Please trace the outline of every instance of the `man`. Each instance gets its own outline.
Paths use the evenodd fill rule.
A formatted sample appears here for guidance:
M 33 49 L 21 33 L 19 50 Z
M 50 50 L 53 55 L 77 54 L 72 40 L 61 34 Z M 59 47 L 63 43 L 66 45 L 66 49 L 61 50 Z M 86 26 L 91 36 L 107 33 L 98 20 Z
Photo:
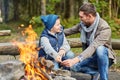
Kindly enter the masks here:
M 74 54 L 71 50 L 70 52 L 70 47 L 67 41 L 63 31 L 63 28 L 60 23 L 60 19 L 58 15 L 50 14 L 49 15 L 45 15 L 41 16 L 41 19 L 45 26 L 45 28 L 42 33 L 40 37 L 40 45 L 38 45 L 42 47 L 42 49 L 40 49 L 39 53 L 39 57 L 40 57 L 44 56 L 45 58 L 50 60 L 54 62 L 54 69 L 56 70 L 60 68 L 61 66 L 60 64 L 62 60 L 68 59 L 71 58 L 75 57 L 74 56 Z M 66 68 L 64 69 L 70 69 L 68 68 L 64 67 Z
M 89 74 L 96 77 L 95 79 L 93 76 L 93 80 L 98 79 L 100 73 L 100 80 L 108 80 L 108 69 L 110 65 L 112 65 L 113 62 L 115 62 L 115 58 L 114 53 L 111 46 L 111 31 L 110 27 L 105 20 L 102 19 L 96 11 L 96 9 L 94 5 L 90 3 L 86 3 L 82 5 L 79 10 L 79 15 L 81 22 L 72 28 L 64 30 L 66 36 L 67 35 L 68 35 L 81 32 L 81 38 L 80 38 L 82 43 L 83 51 L 80 55 L 72 59 L 65 60 L 61 63 L 64 65 L 72 68 L 72 70 Z

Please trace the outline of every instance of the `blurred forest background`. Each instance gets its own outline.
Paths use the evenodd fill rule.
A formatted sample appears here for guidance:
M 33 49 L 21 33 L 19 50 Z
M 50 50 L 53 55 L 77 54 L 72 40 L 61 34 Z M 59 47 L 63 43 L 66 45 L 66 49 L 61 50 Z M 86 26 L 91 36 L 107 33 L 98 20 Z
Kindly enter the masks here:
M 80 22 L 78 14 L 79 7 L 85 2 L 89 2 L 93 3 L 97 7 L 97 11 L 100 13 L 101 17 L 105 19 L 110 25 L 112 29 L 112 38 L 120 38 L 120 4 L 120 0 L 0 0 L 0 20 L 2 24 L 0 24 L 0 29 L 10 29 L 14 32 L 17 31 L 13 29 L 17 29 L 18 25 L 23 24 L 25 25 L 26 24 L 28 25 L 29 23 L 34 25 L 33 26 L 33 27 L 38 34 L 38 35 L 40 34 L 42 29 L 43 29 L 43 26 L 40 20 L 40 15 L 52 14 L 56 14 L 60 16 L 61 18 L 61 22 L 65 29 L 66 28 L 71 27 L 77 23 Z M 78 37 L 78 35 L 75 35 L 71 37 Z
M 102 18 L 103 18 L 108 22 L 111 27 L 112 31 L 112 38 L 119 39 L 120 39 L 120 0 L 0 0 L 0 30 L 11 30 L 11 32 L 12 32 L 10 36 L 0 36 L 0 42 L 8 42 L 15 38 L 21 38 L 21 36 L 19 34 L 21 30 L 22 30 L 30 24 L 34 25 L 33 26 L 33 28 L 38 35 L 39 36 L 42 31 L 44 27 L 45 26 L 41 23 L 40 16 L 42 15 L 51 14 L 55 14 L 59 15 L 61 19 L 61 24 L 65 27 L 63 28 L 67 28 L 71 27 L 76 24 L 80 22 L 78 14 L 79 8 L 84 2 L 90 2 L 96 5 L 97 10 Z M 76 34 L 74 35 L 68 36 L 68 38 L 78 37 L 79 39 L 80 35 L 81 34 Z M 80 53 L 81 49 L 71 49 L 76 53 Z M 117 53 L 120 53 L 120 50 L 116 50 Z M 118 65 L 119 68 L 120 66 L 120 64 L 116 64 Z M 116 54 L 119 55 L 120 57 L 120 54 Z M 19 28 L 20 27 L 22 28 Z

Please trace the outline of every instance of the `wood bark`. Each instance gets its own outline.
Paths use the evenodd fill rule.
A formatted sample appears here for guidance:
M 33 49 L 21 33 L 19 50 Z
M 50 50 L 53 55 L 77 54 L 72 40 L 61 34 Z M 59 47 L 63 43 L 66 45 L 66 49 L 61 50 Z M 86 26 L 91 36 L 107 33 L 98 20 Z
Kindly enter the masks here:
M 69 3 L 70 7 L 70 11 L 69 14 L 70 12 L 70 17 L 74 17 L 74 0 L 69 0 L 70 2 Z
M 11 30 L 0 30 L 0 36 L 7 36 L 11 35 Z
M 41 0 L 41 15 L 46 15 L 46 0 Z
M 81 44 L 80 38 L 71 38 L 69 39 L 68 40 L 68 41 L 71 47 L 73 48 L 82 47 L 82 42 Z M 115 50 L 120 50 L 120 39 L 112 39 L 112 48 Z
M 19 50 L 17 46 L 13 45 L 13 43 L 0 43 L 0 55 L 19 55 Z M 69 38 L 68 41 L 71 47 L 73 48 L 77 48 L 82 46 L 82 43 L 80 42 L 80 38 Z M 115 39 L 112 39 L 112 46 L 114 50 L 120 50 L 120 40 L 118 39 L 119 40 Z M 38 44 L 40 42 L 37 41 L 34 43 Z
M 109 0 L 109 14 L 110 20 L 112 16 L 111 11 L 111 6 L 112 0 Z
M 14 21 L 19 20 L 19 4 L 20 0 L 14 0 L 13 3 L 13 20 L 16 20 Z
M 69 0 L 65 0 L 64 3 L 65 3 L 64 10 L 64 17 L 65 19 L 69 19 L 70 17 L 70 5 Z
M 0 23 L 3 22 L 2 13 L 2 1 L 0 0 Z
M 9 1 L 11 0 L 3 0 L 3 8 L 4 6 L 3 11 L 4 21 L 7 22 L 8 21 L 9 11 Z

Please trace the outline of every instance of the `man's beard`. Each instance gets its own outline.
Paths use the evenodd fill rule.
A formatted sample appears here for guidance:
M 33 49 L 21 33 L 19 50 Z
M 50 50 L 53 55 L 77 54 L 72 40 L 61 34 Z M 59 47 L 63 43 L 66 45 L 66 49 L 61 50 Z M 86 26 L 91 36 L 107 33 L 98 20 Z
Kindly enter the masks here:
M 84 22 L 85 26 L 88 27 L 92 24 L 88 22 Z

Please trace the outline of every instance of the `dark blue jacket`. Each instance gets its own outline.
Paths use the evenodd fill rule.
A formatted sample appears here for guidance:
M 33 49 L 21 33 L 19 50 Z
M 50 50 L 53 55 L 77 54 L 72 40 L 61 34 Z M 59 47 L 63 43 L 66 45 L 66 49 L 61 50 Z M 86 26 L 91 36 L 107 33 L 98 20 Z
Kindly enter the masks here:
M 47 37 L 48 38 L 51 45 L 54 49 L 57 53 L 58 52 L 63 43 L 64 38 L 64 34 L 62 30 L 62 32 L 56 34 L 56 36 L 50 34 L 47 29 L 44 29 L 44 30 L 41 35 L 40 38 L 43 37 Z M 41 48 L 39 52 L 39 57 L 43 56 L 47 56 L 46 55 L 45 51 Z M 39 46 L 41 46 L 40 43 Z

